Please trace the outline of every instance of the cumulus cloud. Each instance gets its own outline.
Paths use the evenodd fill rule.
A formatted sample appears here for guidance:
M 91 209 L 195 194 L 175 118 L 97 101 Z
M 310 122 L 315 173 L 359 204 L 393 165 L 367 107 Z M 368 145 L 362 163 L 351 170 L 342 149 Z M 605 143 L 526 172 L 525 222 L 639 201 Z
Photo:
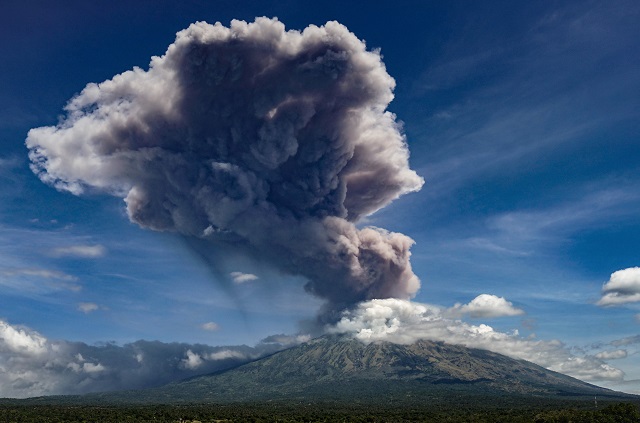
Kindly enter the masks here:
M 153 57 L 148 70 L 135 68 L 98 84 L 90 83 L 65 106 L 66 116 L 58 125 L 31 129 L 26 140 L 32 169 L 42 181 L 77 195 L 90 191 L 104 192 L 124 198 L 129 219 L 143 227 L 207 240 L 213 245 L 231 244 L 272 263 L 281 270 L 307 277 L 306 290 L 328 301 L 327 314 L 365 299 L 390 297 L 411 298 L 421 285 L 409 262 L 412 240 L 405 235 L 370 227 L 359 229 L 354 224 L 404 194 L 421 189 L 424 180 L 409 168 L 407 144 L 394 114 L 385 110 L 392 99 L 395 80 L 387 73 L 378 51 L 368 51 L 364 43 L 337 21 L 289 32 L 277 19 L 257 18 L 255 22 L 232 21 L 230 27 L 197 22 L 179 33 L 162 57 Z
M 199 354 L 195 353 L 190 349 L 186 353 L 186 358 L 182 359 L 180 365 L 184 368 L 193 370 L 201 366 L 204 362 L 202 358 Z
M 241 346 L 214 347 L 198 344 L 170 343 L 138 341 L 120 346 L 112 343 L 95 345 L 61 340 L 51 340 L 29 328 L 12 325 L 0 319 L 0 397 L 25 397 L 61 394 L 80 394 L 89 392 L 143 388 L 161 385 L 188 377 L 215 372 L 270 354 L 297 343 L 294 336 L 276 342 L 272 339 L 259 343 L 255 347 Z
M 422 339 L 439 341 L 492 351 L 516 358 L 525 359 L 552 370 L 567 374 L 583 380 L 602 380 L 615 381 L 624 379 L 624 372 L 607 364 L 601 359 L 591 356 L 578 357 L 571 353 L 563 343 L 557 340 L 547 341 L 521 338 L 516 331 L 509 333 L 500 332 L 485 324 L 474 325 L 444 317 L 442 309 L 434 306 L 396 299 L 381 299 L 363 302 L 351 310 L 344 312 L 341 320 L 336 324 L 327 328 L 329 332 L 350 334 L 363 342 L 387 341 L 402 344 L 410 344 Z
M 244 351 L 236 349 L 223 349 L 213 352 L 194 353 L 190 348 L 185 354 L 185 357 L 181 360 L 180 367 L 187 369 L 194 370 L 212 361 L 231 360 L 247 361 L 258 357 L 264 354 L 248 354 Z M 297 342 L 293 344 L 277 344 L 277 350 L 299 344 L 301 342 Z M 273 346 L 274 344 L 262 342 L 258 345 L 262 348 L 266 346 Z
M 509 316 L 515 316 L 524 314 L 524 311 L 513 306 L 513 304 L 502 297 L 498 297 L 494 295 L 486 294 L 481 294 L 467 304 L 463 304 L 457 303 L 451 308 L 447 310 L 447 314 L 452 317 L 466 315 L 476 318 L 491 318 Z
M 68 257 L 91 258 L 96 258 L 104 256 L 106 253 L 106 248 L 101 245 L 71 245 L 73 246 L 59 247 L 55 248 L 51 251 L 51 255 L 55 257 Z
M 603 295 L 601 299 L 597 302 L 597 305 L 604 306 L 612 306 L 636 302 L 640 302 L 640 267 L 634 267 L 617 271 L 611 274 L 610 279 L 604 284 L 602 289 Z
M 246 282 L 253 281 L 259 279 L 257 275 L 238 272 L 231 272 L 230 275 L 231 276 L 233 281 L 237 284 L 241 284 Z
M 40 335 L 25 328 L 14 327 L 3 321 L 0 321 L 0 353 L 4 353 L 8 352 L 28 356 L 40 356 L 46 352 L 46 339 Z
M 212 331 L 216 331 L 220 329 L 220 327 L 217 323 L 213 322 L 207 322 L 203 324 L 202 323 L 201 327 L 203 330 Z
M 67 365 L 67 367 L 76 373 L 85 373 L 90 374 L 95 373 L 99 373 L 107 370 L 102 364 L 98 363 L 97 364 L 88 362 L 83 362 L 79 363 L 75 362 L 72 362 Z M 82 360 L 80 354 L 78 354 L 79 360 L 80 361 Z
M 621 349 L 617 349 L 619 350 L 608 351 L 604 351 L 596 354 L 595 357 L 599 359 L 605 360 L 618 359 L 626 358 L 628 354 L 627 350 Z

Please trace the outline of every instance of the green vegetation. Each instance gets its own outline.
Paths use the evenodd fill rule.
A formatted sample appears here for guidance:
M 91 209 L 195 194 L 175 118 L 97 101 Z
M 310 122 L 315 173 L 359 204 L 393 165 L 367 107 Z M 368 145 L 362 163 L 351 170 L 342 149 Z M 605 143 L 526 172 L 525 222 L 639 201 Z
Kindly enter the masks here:
M 640 412 L 635 404 L 627 403 L 620 403 L 618 404 L 610 405 L 603 409 L 594 411 L 576 410 L 574 409 L 554 411 L 546 411 L 535 416 L 534 422 L 537 423 L 596 423 L 615 423 L 640 422 Z
M 0 406 L 0 422 L 42 423 L 73 422 L 192 422 L 210 423 L 235 422 L 436 422 L 494 422 L 515 423 L 524 422 L 547 423 L 640 423 L 640 413 L 637 405 L 630 403 L 611 404 L 596 410 L 579 409 L 588 403 L 572 403 L 573 408 L 556 408 L 558 404 L 531 404 L 507 409 L 482 406 L 476 408 L 452 407 L 381 407 L 339 406 L 324 404 L 304 404 L 292 405 L 263 403 L 256 404 L 198 405 L 170 406 L 166 405 L 128 406 L 116 406 L 8 405 Z

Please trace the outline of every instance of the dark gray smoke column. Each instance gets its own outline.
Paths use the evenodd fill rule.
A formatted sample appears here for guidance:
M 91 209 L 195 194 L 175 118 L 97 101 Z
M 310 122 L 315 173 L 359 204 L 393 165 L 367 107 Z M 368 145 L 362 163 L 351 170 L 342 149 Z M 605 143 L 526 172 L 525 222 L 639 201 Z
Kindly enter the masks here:
M 307 290 L 329 301 L 329 309 L 336 310 L 361 300 L 390 297 L 409 298 L 420 288 L 409 262 L 411 238 L 376 228 L 356 229 L 354 221 L 381 208 L 403 194 L 420 189 L 424 180 L 408 167 L 408 149 L 393 114 L 385 110 L 393 96 L 394 80 L 388 75 L 377 51 L 366 51 L 366 45 L 336 21 L 322 27 L 310 26 L 303 31 L 287 31 L 277 19 L 258 18 L 253 24 L 234 20 L 229 28 L 199 22 L 180 32 L 163 57 L 153 57 L 148 71 L 136 68 L 99 84 L 90 84 L 66 106 L 67 117 L 56 126 L 31 129 L 26 140 L 33 171 L 46 183 L 78 195 L 89 189 L 124 197 L 130 219 L 143 227 L 211 240 L 211 246 L 231 242 L 261 255 L 283 270 L 308 277 Z

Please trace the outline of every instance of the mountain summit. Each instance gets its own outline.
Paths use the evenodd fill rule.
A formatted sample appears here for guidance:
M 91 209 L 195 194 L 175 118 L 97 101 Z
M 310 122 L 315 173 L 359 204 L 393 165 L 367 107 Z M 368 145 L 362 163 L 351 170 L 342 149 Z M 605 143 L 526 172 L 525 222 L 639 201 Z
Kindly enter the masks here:
M 594 396 L 624 398 L 633 397 L 589 384 L 523 360 L 513 359 L 497 353 L 438 342 L 420 341 L 410 345 L 401 345 L 385 342 L 364 344 L 348 336 L 325 336 L 223 372 L 197 377 L 151 390 L 117 393 L 94 394 L 90 397 L 113 401 L 171 403 L 209 403 L 285 401 L 316 402 L 320 401 L 343 402 L 407 403 L 429 400 L 436 401 L 449 399 L 453 396 L 461 398 L 476 398 L 547 397 L 582 398 Z

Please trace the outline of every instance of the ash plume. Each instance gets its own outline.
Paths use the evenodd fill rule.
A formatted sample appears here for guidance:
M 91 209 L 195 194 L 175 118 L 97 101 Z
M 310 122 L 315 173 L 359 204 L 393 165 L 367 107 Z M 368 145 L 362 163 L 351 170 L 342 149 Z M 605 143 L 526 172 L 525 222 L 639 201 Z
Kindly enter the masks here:
M 285 272 L 306 276 L 308 291 L 326 300 L 328 311 L 336 311 L 362 300 L 391 297 L 407 299 L 414 295 L 420 284 L 409 263 L 411 238 L 374 227 L 359 229 L 354 224 L 404 194 L 421 189 L 424 180 L 408 167 L 408 148 L 395 115 L 385 110 L 393 97 L 394 79 L 387 73 L 378 51 L 368 51 L 364 43 L 337 21 L 289 32 L 277 19 L 258 18 L 252 23 L 233 20 L 230 27 L 199 22 L 180 32 L 162 57 L 152 57 L 148 71 L 136 67 L 99 84 L 90 83 L 65 106 L 66 116 L 57 125 L 32 129 L 26 139 L 33 170 L 42 181 L 77 195 L 87 192 L 104 192 L 124 198 L 129 218 L 142 227 L 209 241 L 211 248 L 230 245 L 267 260 Z

